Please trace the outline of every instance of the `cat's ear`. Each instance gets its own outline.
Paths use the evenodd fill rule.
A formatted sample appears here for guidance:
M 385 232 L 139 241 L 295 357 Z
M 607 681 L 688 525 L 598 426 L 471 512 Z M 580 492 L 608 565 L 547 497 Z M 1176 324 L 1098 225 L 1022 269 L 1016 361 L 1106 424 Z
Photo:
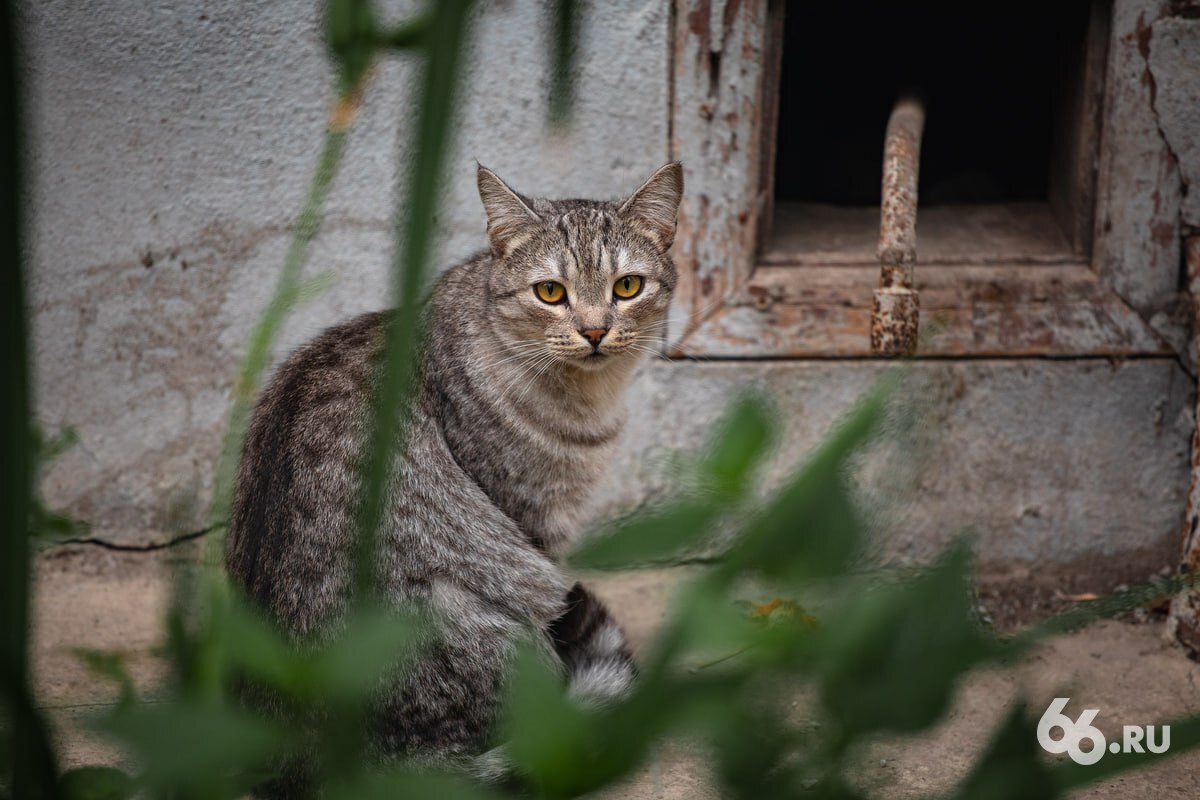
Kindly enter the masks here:
M 669 249 L 674 239 L 677 214 L 683 191 L 683 175 L 680 162 L 676 161 L 662 166 L 627 200 L 620 207 L 619 214 L 638 230 L 655 241 L 664 252 Z
M 477 171 L 477 181 L 480 197 L 487 216 L 487 231 L 493 254 L 502 259 L 533 234 L 542 221 L 530 206 L 528 201 L 508 186 L 490 169 L 479 164 Z

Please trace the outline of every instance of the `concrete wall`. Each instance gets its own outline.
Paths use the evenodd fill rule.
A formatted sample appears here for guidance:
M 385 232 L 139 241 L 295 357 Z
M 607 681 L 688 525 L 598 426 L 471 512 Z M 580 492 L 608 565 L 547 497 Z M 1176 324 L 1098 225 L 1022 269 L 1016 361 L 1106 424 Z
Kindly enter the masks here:
M 925 361 L 913 364 L 897 397 L 904 412 L 891 422 L 865 464 L 863 481 L 881 557 L 902 561 L 924 560 L 963 532 L 975 537 L 978 558 L 993 575 L 1048 575 L 1084 569 L 1118 581 L 1140 578 L 1177 559 L 1190 456 L 1192 379 L 1172 362 L 1148 358 L 1116 364 L 1095 358 L 1070 361 L 1028 360 Z M 777 447 L 761 482 L 768 488 L 788 474 L 891 365 L 870 361 L 663 362 L 647 365 L 630 404 L 630 443 L 616 463 L 600 512 L 610 514 L 671 489 L 674 453 L 699 450 L 722 416 L 728 400 L 744 390 L 760 392 L 785 415 Z
M 146 4 L 109 0 L 86 4 L 39 0 L 21 5 L 31 164 L 29 236 L 38 413 L 47 426 L 75 425 L 81 444 L 52 467 L 44 482 L 47 499 L 92 522 L 98 536 L 153 539 L 172 526 L 195 527 L 207 493 L 233 369 L 281 266 L 289 230 L 312 172 L 324 130 L 331 77 L 321 41 L 319 3 L 170 2 Z M 667 158 L 667 7 L 656 0 L 587 5 L 580 46 L 577 121 L 569 135 L 553 135 L 546 126 L 548 18 L 539 2 L 491 3 L 477 18 L 442 209 L 438 264 L 445 266 L 486 245 L 483 214 L 474 186 L 476 158 L 530 193 L 551 196 L 617 196 L 630 192 Z M 332 322 L 386 304 L 394 189 L 416 71 L 402 56 L 383 63 L 368 92 L 311 258 L 309 273 L 332 272 L 335 286 L 295 315 L 285 334 L 284 352 Z
M 331 75 L 322 50 L 316 1 L 269 4 L 27 1 L 21 5 L 31 173 L 29 255 L 39 416 L 49 428 L 73 424 L 82 442 L 49 469 L 42 486 L 49 502 L 90 521 L 97 536 L 124 541 L 154 541 L 201 525 L 233 371 L 253 320 L 269 294 L 320 143 Z M 1118 365 L 1102 360 L 929 362 L 913 368 L 915 394 L 922 399 L 916 432 L 907 434 L 920 458 L 906 458 L 874 490 L 887 553 L 923 558 L 958 530 L 973 525 L 985 561 L 1072 569 L 1100 558 L 1135 571 L 1167 564 L 1174 555 L 1187 485 L 1193 381 L 1174 359 L 1143 359 Z M 483 245 L 483 216 L 473 189 L 474 158 L 493 167 L 524 191 L 549 195 L 615 196 L 627 192 L 668 157 L 668 6 L 656 0 L 588 4 L 580 57 L 576 125 L 565 137 L 545 130 L 547 16 L 538 2 L 493 2 L 478 16 L 441 218 L 438 264 L 446 265 Z M 598 513 L 619 512 L 667 489 L 672 452 L 699 446 L 730 397 L 747 385 L 761 386 L 787 416 L 776 463 L 767 479 L 776 479 L 826 432 L 883 368 L 878 362 L 648 363 L 631 399 L 629 439 L 600 494 Z M 336 283 L 289 322 L 281 353 L 337 319 L 385 304 L 392 197 L 414 72 L 402 58 L 384 63 L 366 95 L 308 272 L 329 271 Z

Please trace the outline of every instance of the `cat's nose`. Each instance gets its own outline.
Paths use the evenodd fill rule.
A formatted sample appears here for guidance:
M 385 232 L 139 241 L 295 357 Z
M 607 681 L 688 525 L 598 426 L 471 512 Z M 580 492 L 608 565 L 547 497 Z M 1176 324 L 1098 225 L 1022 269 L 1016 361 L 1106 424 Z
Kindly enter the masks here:
M 580 329 L 580 333 L 591 342 L 594 348 L 599 346 L 600 342 L 608 332 L 609 328 L 591 328 L 589 329 Z

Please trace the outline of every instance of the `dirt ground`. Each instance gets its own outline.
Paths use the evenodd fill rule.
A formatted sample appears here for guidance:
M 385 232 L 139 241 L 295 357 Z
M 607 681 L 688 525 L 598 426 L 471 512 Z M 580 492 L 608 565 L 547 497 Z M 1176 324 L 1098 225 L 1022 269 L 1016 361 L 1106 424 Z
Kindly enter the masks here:
M 881 798 L 927 797 L 947 792 L 960 778 L 1019 692 L 1029 698 L 1031 708 L 1042 708 L 1054 695 L 1075 697 L 1067 711 L 1077 714 L 1084 704 L 1102 709 L 1096 721 L 1109 737 L 1123 724 L 1151 724 L 1200 711 L 1200 667 L 1164 638 L 1161 622 L 1104 621 L 1048 642 L 1015 670 L 974 674 L 960 689 L 952 712 L 936 729 L 921 738 L 876 742 L 859 754 L 856 784 Z M 126 665 L 145 696 L 152 698 L 166 670 L 154 651 L 162 639 L 161 624 L 170 589 L 168 558 L 184 553 L 123 553 L 92 547 L 72 547 L 43 553 L 38 560 L 33 653 L 36 695 L 55 728 L 64 767 L 119 761 L 119 754 L 86 732 L 83 722 L 115 699 L 116 687 L 92 675 L 74 654 L 78 648 L 123 651 Z M 667 744 L 639 774 L 604 795 L 611 798 L 697 800 L 717 797 L 704 767 L 704 754 L 684 743 Z M 597 585 L 637 648 L 645 646 L 665 614 L 671 590 L 682 577 L 680 569 L 624 575 Z M 1200 752 L 1171 757 L 1169 753 L 1157 764 L 1079 792 L 1077 798 L 1193 798 L 1200 794 Z

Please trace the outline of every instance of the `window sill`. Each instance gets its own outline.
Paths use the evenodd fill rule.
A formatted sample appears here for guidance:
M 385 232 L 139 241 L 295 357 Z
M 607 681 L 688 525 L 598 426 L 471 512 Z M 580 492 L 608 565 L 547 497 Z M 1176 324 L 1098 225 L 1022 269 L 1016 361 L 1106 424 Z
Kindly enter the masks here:
M 915 276 L 921 307 L 921 336 L 917 357 L 1122 357 L 1175 354 L 1172 348 L 1085 265 L 1075 262 L 1049 262 L 1042 264 L 962 264 L 918 265 Z M 878 266 L 782 267 L 765 263 L 758 266 L 745 284 L 703 318 L 693 321 L 668 353 L 677 358 L 871 358 L 870 329 L 872 295 L 880 277 Z

